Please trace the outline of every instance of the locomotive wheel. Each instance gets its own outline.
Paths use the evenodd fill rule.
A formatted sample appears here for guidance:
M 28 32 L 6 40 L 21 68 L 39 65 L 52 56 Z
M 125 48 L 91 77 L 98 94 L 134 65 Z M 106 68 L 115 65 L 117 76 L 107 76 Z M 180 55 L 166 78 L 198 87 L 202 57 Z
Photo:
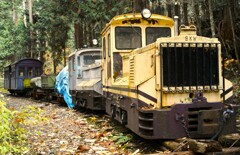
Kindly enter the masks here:
M 48 98 L 49 102 L 50 101 L 53 99 L 52 95 L 49 95 Z
M 79 100 L 75 99 L 77 100 L 75 101 L 77 106 L 79 106 Z
M 115 118 L 116 114 L 116 108 L 113 106 L 111 106 L 111 117 L 114 118 Z
M 127 123 L 127 112 L 126 111 L 122 111 L 121 114 L 121 123 L 122 125 L 126 125 Z
M 57 102 L 61 102 L 61 100 L 59 96 L 57 96 Z
M 87 101 L 85 100 L 82 101 L 82 106 L 86 108 L 87 106 Z

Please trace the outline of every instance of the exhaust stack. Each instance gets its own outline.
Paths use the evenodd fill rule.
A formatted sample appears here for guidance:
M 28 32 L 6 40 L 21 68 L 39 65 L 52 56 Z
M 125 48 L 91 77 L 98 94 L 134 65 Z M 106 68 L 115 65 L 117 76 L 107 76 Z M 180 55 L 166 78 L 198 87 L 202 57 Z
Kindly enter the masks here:
M 179 35 L 178 30 L 178 19 L 179 17 L 178 16 L 174 16 L 174 36 L 178 36 Z

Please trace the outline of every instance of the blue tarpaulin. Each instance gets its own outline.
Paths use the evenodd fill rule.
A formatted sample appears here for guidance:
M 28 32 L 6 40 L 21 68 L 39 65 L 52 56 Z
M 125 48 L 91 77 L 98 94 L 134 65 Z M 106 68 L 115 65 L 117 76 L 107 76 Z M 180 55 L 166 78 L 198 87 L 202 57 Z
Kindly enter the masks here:
M 68 74 L 69 76 L 68 70 L 68 66 L 67 66 L 63 68 L 56 77 L 56 81 L 55 88 L 59 94 L 60 93 L 63 97 L 69 108 L 73 108 L 75 106 L 72 102 L 72 98 L 69 92 L 69 81 Z

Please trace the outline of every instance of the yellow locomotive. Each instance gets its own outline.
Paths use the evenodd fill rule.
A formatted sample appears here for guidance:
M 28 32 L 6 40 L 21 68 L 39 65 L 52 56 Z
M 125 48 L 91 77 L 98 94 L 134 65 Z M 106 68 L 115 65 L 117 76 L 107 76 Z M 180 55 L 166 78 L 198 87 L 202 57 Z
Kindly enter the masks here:
M 180 35 L 177 35 L 176 26 L 173 19 L 163 16 L 151 13 L 146 9 L 141 13 L 135 13 L 116 16 L 106 25 L 102 32 L 102 74 L 103 94 L 106 99 L 106 111 L 109 115 L 123 124 L 141 137 L 148 139 L 173 139 L 182 137 L 201 138 L 216 137 L 221 134 L 231 133 L 236 131 L 235 107 L 224 103 L 230 103 L 232 95 L 232 83 L 222 77 L 222 70 L 221 45 L 217 38 L 209 38 L 196 35 L 196 26 L 180 26 Z

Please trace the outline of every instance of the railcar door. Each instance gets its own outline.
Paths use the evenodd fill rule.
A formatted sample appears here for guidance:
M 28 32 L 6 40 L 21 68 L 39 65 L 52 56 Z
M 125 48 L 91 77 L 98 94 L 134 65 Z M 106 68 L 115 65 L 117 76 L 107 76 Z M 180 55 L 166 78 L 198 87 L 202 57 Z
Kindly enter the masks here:
M 12 90 L 16 89 L 16 75 L 15 68 L 16 70 L 15 65 L 13 65 L 11 66 L 10 79 L 10 89 Z
M 16 83 L 17 81 L 16 85 L 17 83 L 16 88 L 16 89 L 21 90 L 25 87 L 24 86 L 23 84 L 25 76 L 26 76 L 25 71 L 25 67 L 23 66 L 18 66 L 17 68 L 16 79 Z

